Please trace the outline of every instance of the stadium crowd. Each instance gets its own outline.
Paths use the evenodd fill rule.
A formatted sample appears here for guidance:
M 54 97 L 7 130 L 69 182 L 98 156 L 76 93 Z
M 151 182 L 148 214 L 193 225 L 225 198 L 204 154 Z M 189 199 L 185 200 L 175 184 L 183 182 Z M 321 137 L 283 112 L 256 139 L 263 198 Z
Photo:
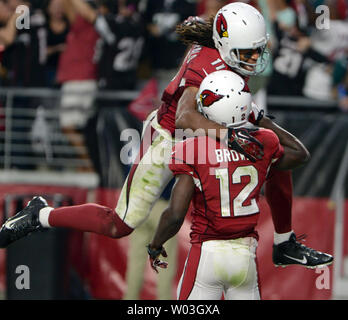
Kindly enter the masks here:
M 175 75 L 187 49 L 175 31 L 177 25 L 190 16 L 199 16 L 204 19 L 216 14 L 219 8 L 233 1 L 228 0 L 21 0 L 0 0 L 0 87 L 52 88 L 61 89 L 62 96 L 59 106 L 59 124 L 71 145 L 86 149 L 81 155 L 81 159 L 91 157 L 95 170 L 101 172 L 100 158 L 94 156 L 100 153 L 97 149 L 96 132 L 98 114 L 109 107 L 125 106 L 125 102 L 106 99 L 95 99 L 96 93 L 106 91 L 131 90 L 140 91 L 154 78 L 159 92 L 152 105 L 156 106 L 163 90 Z M 267 108 L 267 95 L 282 96 L 301 96 L 322 100 L 334 100 L 343 111 L 348 111 L 348 0 L 243 0 L 259 9 L 265 18 L 270 36 L 268 49 L 271 54 L 270 63 L 263 73 L 250 79 L 249 86 L 258 105 Z M 26 13 L 22 4 L 30 9 Z M 25 101 L 20 100 L 21 108 Z
M 172 77 L 186 50 L 175 33 L 175 26 L 190 16 L 198 15 L 204 18 L 214 15 L 221 6 L 234 1 L 222 0 L 121 0 L 116 1 L 104 0 L 87 0 L 87 7 L 83 5 L 86 0 L 0 0 L 0 20 L 1 86 L 34 87 L 62 87 L 81 84 L 81 80 L 89 82 L 82 84 L 81 90 L 85 86 L 90 91 L 101 89 L 136 89 L 142 86 L 145 80 L 154 75 L 160 82 L 160 92 Z M 341 109 L 347 109 L 347 67 L 348 29 L 347 12 L 348 2 L 343 0 L 250 0 L 244 1 L 258 8 L 266 18 L 270 35 L 269 49 L 273 57 L 273 62 L 260 78 L 255 81 L 255 88 L 265 87 L 271 95 L 302 95 L 322 99 L 341 98 Z M 30 29 L 16 27 L 16 20 L 23 18 L 16 10 L 22 3 L 30 8 Z M 328 5 L 330 17 L 329 24 L 324 20 L 328 18 L 320 5 Z

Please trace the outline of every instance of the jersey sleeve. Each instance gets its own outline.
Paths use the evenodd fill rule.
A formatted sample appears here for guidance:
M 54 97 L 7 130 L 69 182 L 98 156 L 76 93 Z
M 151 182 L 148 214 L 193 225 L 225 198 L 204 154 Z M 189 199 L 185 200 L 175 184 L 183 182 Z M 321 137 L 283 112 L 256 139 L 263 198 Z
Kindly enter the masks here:
M 192 67 L 189 66 L 186 71 L 184 75 L 185 83 L 185 87 L 187 87 L 191 86 L 199 88 L 201 83 L 203 80 L 205 76 L 203 75 Z
M 188 55 L 187 60 L 186 59 L 187 66 L 185 72 L 183 76 L 183 79 L 185 79 L 185 87 L 192 86 L 199 88 L 200 84 L 207 74 L 205 73 L 204 72 L 204 64 L 202 60 L 203 60 L 204 55 L 201 55 L 200 52 L 195 53 L 195 47 L 193 47 Z
M 276 163 L 277 162 L 283 157 L 284 153 L 284 147 L 279 143 L 279 139 L 278 141 L 278 145 L 272 157 L 272 164 Z
M 280 160 L 283 157 L 284 153 L 284 147 L 281 145 L 278 137 L 274 132 L 270 131 L 271 151 L 270 149 L 271 159 L 271 163 L 274 164 Z
M 270 159 L 271 163 L 272 164 L 273 164 L 280 160 L 284 154 L 284 149 L 282 145 L 281 145 L 278 137 L 272 130 L 266 129 L 261 129 L 262 141 L 261 141 L 264 145 L 266 147 L 264 150 L 266 154 L 265 155 Z

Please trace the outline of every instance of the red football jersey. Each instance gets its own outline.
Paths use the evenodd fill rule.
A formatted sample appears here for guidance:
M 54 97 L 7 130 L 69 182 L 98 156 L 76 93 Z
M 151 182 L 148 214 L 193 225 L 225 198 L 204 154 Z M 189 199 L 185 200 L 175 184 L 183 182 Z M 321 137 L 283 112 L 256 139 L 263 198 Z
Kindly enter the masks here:
M 222 70 L 229 70 L 233 71 L 220 57 L 218 50 L 196 45 L 194 45 L 186 56 L 178 72 L 174 78 L 169 84 L 162 95 L 162 104 L 158 111 L 158 118 L 159 124 L 173 134 L 175 129 L 175 116 L 178 102 L 185 88 L 193 86 L 199 88 L 202 81 L 207 75 L 215 71 Z M 246 82 L 249 78 L 244 78 Z M 246 90 L 250 90 L 247 87 Z
M 191 138 L 176 144 L 173 149 L 172 160 L 169 166 L 174 175 L 185 174 L 192 176 L 196 187 L 192 201 L 193 208 L 192 213 L 191 239 L 192 243 L 215 239 L 233 239 L 241 237 L 251 236 L 258 239 L 258 235 L 255 229 L 259 215 L 258 201 L 261 188 L 266 179 L 271 164 L 283 156 L 284 150 L 274 132 L 266 129 L 260 129 L 252 133 L 264 146 L 264 155 L 262 159 L 254 163 L 249 160 L 243 155 L 227 148 L 224 144 L 206 136 Z

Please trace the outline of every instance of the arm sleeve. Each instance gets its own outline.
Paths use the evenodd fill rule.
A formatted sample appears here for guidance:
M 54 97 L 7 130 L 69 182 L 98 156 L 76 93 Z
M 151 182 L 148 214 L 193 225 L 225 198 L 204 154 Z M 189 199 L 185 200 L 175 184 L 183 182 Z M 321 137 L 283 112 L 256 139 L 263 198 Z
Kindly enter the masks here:
M 284 154 L 284 148 L 280 143 L 278 136 L 271 130 L 267 129 L 262 129 L 262 137 L 263 135 L 262 141 L 265 147 L 265 156 L 270 159 L 272 165 L 273 164 L 277 162 L 277 161 L 281 159 Z
M 272 164 L 275 164 L 276 163 L 283 157 L 284 153 L 284 148 L 278 141 L 278 145 L 276 151 L 274 153 L 271 162 L 272 160 Z
M 187 63 L 187 66 L 184 74 L 183 77 L 185 80 L 185 85 L 186 87 L 190 86 L 199 87 L 202 81 L 206 76 L 207 74 L 208 73 L 204 71 L 204 66 L 206 65 L 206 61 L 204 59 L 204 55 L 201 55 L 201 52 L 197 53 L 194 53 L 194 47 L 190 52 L 188 58 L 185 63 Z
M 280 143 L 278 136 L 274 133 L 272 131 L 273 136 L 272 147 L 272 154 L 271 163 L 274 164 L 276 163 L 283 157 L 284 153 L 284 148 Z
M 110 17 L 102 15 L 99 14 L 95 22 L 95 28 L 98 33 L 103 40 L 110 45 L 111 45 L 116 42 L 116 35 L 112 30 L 111 22 Z
M 187 87 L 191 86 L 199 88 L 201 83 L 205 76 L 205 75 L 199 72 L 190 66 L 189 66 L 186 71 L 184 75 L 185 81 L 185 86 Z
M 320 53 L 312 48 L 309 48 L 306 54 L 307 54 L 308 57 L 319 63 L 330 63 L 330 60 L 325 56 Z

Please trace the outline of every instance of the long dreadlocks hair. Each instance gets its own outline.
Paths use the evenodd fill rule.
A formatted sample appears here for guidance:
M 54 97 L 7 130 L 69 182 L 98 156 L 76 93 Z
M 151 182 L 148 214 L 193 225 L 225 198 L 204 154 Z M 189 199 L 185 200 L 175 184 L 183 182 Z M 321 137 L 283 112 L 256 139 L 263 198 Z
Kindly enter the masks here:
M 177 25 L 176 30 L 177 35 L 178 34 L 179 38 L 184 44 L 189 45 L 197 44 L 203 46 L 211 48 L 215 48 L 214 42 L 212 37 L 213 35 L 213 31 L 214 15 L 206 21 L 200 18 L 196 17 L 191 17 L 186 20 L 181 24 Z

